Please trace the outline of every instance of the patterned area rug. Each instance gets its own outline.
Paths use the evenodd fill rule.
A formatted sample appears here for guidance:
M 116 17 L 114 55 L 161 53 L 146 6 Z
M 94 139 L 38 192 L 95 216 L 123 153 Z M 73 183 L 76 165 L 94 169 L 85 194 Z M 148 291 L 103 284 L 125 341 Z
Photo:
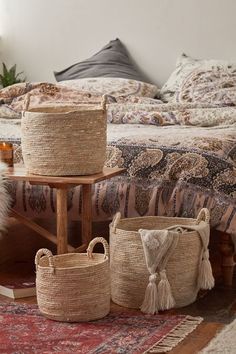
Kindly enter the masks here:
M 233 322 L 228 325 L 215 337 L 213 339 L 208 345 L 207 347 L 203 349 L 200 353 L 203 354 L 227 354 L 235 354 L 236 352 L 236 318 Z
M 36 305 L 16 304 L 0 304 L 0 342 L 1 354 L 5 354 L 22 353 L 27 354 L 38 353 L 61 353 L 108 354 L 122 353 L 129 354 L 154 353 L 161 353 L 169 351 L 195 329 L 203 318 L 180 315 L 144 315 L 137 311 L 130 313 L 112 313 L 105 318 L 97 321 L 84 323 L 65 323 L 52 321 L 40 315 Z

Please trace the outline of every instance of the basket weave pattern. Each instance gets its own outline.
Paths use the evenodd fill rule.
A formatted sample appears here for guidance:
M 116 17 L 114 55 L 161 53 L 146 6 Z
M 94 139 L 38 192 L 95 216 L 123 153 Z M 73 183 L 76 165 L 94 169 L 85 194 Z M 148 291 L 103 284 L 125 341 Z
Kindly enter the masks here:
M 88 249 L 87 254 L 77 254 L 75 253 L 53 256 L 50 250 L 44 249 L 40 249 L 37 253 L 35 258 L 36 268 L 36 286 L 37 300 L 40 312 L 47 317 L 54 320 L 70 322 L 95 320 L 106 316 L 110 310 L 110 277 L 108 253 L 108 245 L 105 239 L 101 238 L 95 238 L 90 243 Z M 98 242 L 102 243 L 105 250 L 105 254 L 100 254 L 92 253 L 93 247 Z
M 44 107 L 23 112 L 21 127 L 22 133 L 22 152 L 25 166 L 29 172 L 34 174 L 58 176 L 73 175 L 88 175 L 101 172 L 103 168 L 106 156 L 107 134 L 107 127 L 105 107 L 104 101 L 101 106 L 61 107 Z
M 141 218 L 131 218 L 119 220 L 116 225 L 114 221 L 110 228 L 110 258 L 111 280 L 111 295 L 113 302 L 125 307 L 136 308 L 140 308 L 144 298 L 147 285 L 149 281 L 149 273 L 146 265 L 142 242 L 138 230 L 140 229 L 157 230 L 166 229 L 177 224 L 186 225 L 196 225 L 196 219 L 192 219 L 168 217 L 143 217 Z M 197 282 L 200 262 L 202 258 L 202 243 L 197 231 L 186 231 L 179 235 L 179 240 L 174 252 L 168 261 L 166 269 L 173 296 L 175 300 L 175 307 L 180 307 L 185 306 L 195 301 L 199 290 Z M 205 221 L 209 224 L 209 215 L 198 214 L 200 218 L 205 217 Z M 157 277 L 157 283 L 161 280 Z

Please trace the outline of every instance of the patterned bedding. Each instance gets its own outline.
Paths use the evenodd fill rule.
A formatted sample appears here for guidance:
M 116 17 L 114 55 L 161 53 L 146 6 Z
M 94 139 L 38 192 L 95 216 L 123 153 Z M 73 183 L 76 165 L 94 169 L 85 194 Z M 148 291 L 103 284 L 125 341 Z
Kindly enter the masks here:
M 111 180 L 97 184 L 94 190 L 93 199 L 93 213 L 95 221 L 109 219 L 119 209 L 125 217 L 149 215 L 160 215 L 194 217 L 202 207 L 208 207 L 211 213 L 211 226 L 231 234 L 236 234 L 236 108 L 203 104 L 164 104 L 157 100 L 143 97 L 109 97 L 109 103 L 107 107 L 108 131 L 107 166 L 118 166 L 127 168 L 127 173 Z M 46 91 L 42 83 L 16 91 L 9 91 L 0 97 L 1 102 L 0 113 L 0 140 L 11 141 L 15 144 L 15 163 L 22 163 L 20 144 L 20 112 L 23 108 L 27 93 L 32 92 L 31 104 L 36 106 L 40 103 L 49 104 L 61 104 L 98 103 L 101 97 L 80 92 L 80 97 L 73 89 L 59 88 L 54 85 L 47 85 Z M 14 207 L 27 215 L 41 217 L 51 217 L 55 212 L 55 192 L 47 186 L 31 186 L 26 183 L 12 183 L 10 186 Z M 80 187 L 69 190 L 68 203 L 70 219 L 78 219 L 81 209 Z

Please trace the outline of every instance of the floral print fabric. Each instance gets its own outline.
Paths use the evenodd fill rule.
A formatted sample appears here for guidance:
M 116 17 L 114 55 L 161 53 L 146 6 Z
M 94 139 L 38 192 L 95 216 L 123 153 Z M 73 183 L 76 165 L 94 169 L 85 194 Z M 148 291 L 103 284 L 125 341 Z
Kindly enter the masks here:
M 99 183 L 94 187 L 93 196 L 93 215 L 95 220 L 111 219 L 115 212 L 120 210 L 123 216 L 128 217 L 148 215 L 159 215 L 195 217 L 202 207 L 207 207 L 211 214 L 211 226 L 231 234 L 236 234 L 236 108 L 196 103 L 185 103 L 164 104 L 159 101 L 136 96 L 131 98 L 121 96 L 117 99 L 110 98 L 110 102 L 107 106 L 108 131 L 107 166 L 117 166 L 126 168 L 125 174 L 108 181 Z M 33 186 L 23 183 L 11 183 L 9 187 L 12 195 L 14 207 L 20 211 L 30 216 L 49 217 L 56 212 L 55 191 L 46 186 Z M 0 118 L 0 139 L 13 141 L 15 147 L 15 163 L 22 163 L 22 157 L 20 145 L 20 123 L 19 114 L 15 107 L 19 108 L 16 96 L 10 103 L 0 106 L 6 113 L 6 106 L 11 112 L 9 118 Z M 80 187 L 69 190 L 68 196 L 68 205 L 70 218 L 77 220 L 81 212 L 81 206 Z M 41 101 L 45 94 L 36 93 L 34 102 Z M 67 104 L 68 96 L 61 94 L 60 104 Z M 100 96 L 91 96 L 91 100 L 99 100 Z
M 132 104 L 126 102 L 124 103 L 109 104 L 107 108 L 108 123 L 121 124 L 144 124 L 160 126 L 174 125 L 206 127 L 225 126 L 236 126 L 236 108 L 230 107 L 219 107 L 207 105 L 193 104 L 164 104 L 150 103 L 146 104 L 142 103 Z
M 58 84 L 74 89 L 89 91 L 94 92 L 101 94 L 108 94 L 114 96 L 133 96 L 148 97 L 152 98 L 156 96 L 159 90 L 157 86 L 155 85 L 140 81 L 128 79 L 120 78 L 104 78 L 98 77 L 100 78 L 88 78 L 73 80 L 62 81 Z
M 193 103 L 198 102 L 217 105 L 232 106 L 236 106 L 236 62 L 232 63 L 228 61 L 212 60 L 195 60 L 183 54 L 177 62 L 176 68 L 166 83 L 162 88 L 160 94 L 163 101 L 168 102 Z
M 82 92 L 65 87 L 48 83 L 20 83 L 0 90 L 0 117 L 13 118 L 20 118 L 21 116 L 20 112 L 29 108 L 34 108 L 40 106 L 45 106 L 56 105 L 73 106 L 87 104 L 100 104 L 102 99 L 102 95 L 85 91 Z

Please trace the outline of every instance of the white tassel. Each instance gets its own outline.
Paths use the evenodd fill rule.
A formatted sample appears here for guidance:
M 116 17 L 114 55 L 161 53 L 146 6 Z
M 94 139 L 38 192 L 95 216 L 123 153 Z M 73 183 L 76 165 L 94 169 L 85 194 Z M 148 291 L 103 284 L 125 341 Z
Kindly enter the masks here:
M 198 285 L 200 289 L 209 290 L 213 288 L 215 284 L 214 278 L 213 276 L 211 264 L 209 260 L 209 253 L 208 249 L 206 249 L 203 254 L 203 257 L 200 266 L 198 278 Z
M 149 282 L 146 289 L 145 293 L 145 297 L 140 309 L 141 309 L 142 312 L 148 314 L 153 314 L 158 313 L 157 302 L 157 290 L 156 281 L 157 275 L 156 273 L 149 275 Z
M 7 166 L 4 162 L 3 164 L 0 160 L 0 238 L 1 236 L 1 232 L 6 230 L 5 229 L 7 224 L 7 218 L 10 205 L 10 196 L 7 190 L 6 185 L 6 179 L 3 175 L 3 174 L 7 168 Z
M 167 310 L 174 307 L 175 305 L 175 301 L 172 294 L 170 284 L 167 278 L 165 269 L 160 272 L 161 279 L 158 285 L 157 292 L 158 290 L 158 309 L 161 310 Z

